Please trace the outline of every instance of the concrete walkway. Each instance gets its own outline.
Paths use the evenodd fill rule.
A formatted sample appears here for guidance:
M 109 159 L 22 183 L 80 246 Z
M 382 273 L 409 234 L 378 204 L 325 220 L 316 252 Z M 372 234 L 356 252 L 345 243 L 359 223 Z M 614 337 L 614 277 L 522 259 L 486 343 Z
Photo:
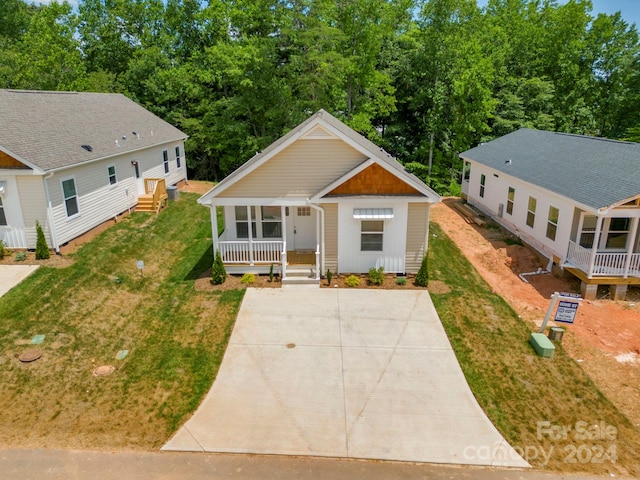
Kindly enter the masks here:
M 40 265 L 0 265 L 0 297 L 2 296 L 19 283 L 34 272 Z
M 420 290 L 247 289 L 232 336 L 215 383 L 196 413 L 165 446 L 162 450 L 276 454 L 378 459 L 422 462 L 524 467 L 528 465 L 506 442 L 483 413 L 469 389 L 428 293 Z

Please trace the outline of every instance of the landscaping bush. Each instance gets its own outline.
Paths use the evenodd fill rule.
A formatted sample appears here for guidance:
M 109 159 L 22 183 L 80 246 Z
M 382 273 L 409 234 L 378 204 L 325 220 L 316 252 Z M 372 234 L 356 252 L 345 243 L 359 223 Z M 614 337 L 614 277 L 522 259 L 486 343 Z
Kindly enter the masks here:
M 212 269 L 212 277 L 211 282 L 215 285 L 219 285 L 225 282 L 226 278 L 226 271 L 219 251 L 216 251 L 216 255 L 214 261 Z
M 332 279 L 333 275 L 331 271 L 328 268 L 326 274 L 327 283 L 330 287 Z
M 46 259 L 50 259 L 50 252 L 45 237 L 44 232 L 39 222 L 36 219 L 36 230 L 37 236 L 35 256 L 36 260 Z
M 415 281 L 415 285 L 421 287 L 427 287 L 429 282 L 428 263 L 428 257 L 426 253 L 422 261 L 421 266 L 416 276 Z
M 369 284 L 378 286 L 383 284 L 384 280 L 384 275 L 383 273 L 384 269 L 382 266 L 378 268 L 370 268 L 368 274 L 368 278 Z
M 274 266 L 273 262 L 270 266 L 269 275 L 269 281 L 270 283 L 273 282 L 274 276 Z
M 21 252 L 17 252 L 15 255 L 15 260 L 18 261 L 25 261 L 27 257 L 27 256 L 26 252 L 22 251 Z
M 407 281 L 406 277 L 397 277 L 396 280 L 396 284 L 400 286 L 402 286 L 406 285 Z
M 7 251 L 5 243 L 1 240 L 0 241 L 0 260 L 4 258 L 4 257 L 7 253 Z
M 360 280 L 357 276 L 353 275 L 349 275 L 345 280 L 345 284 L 349 287 L 356 287 L 360 285 Z
M 253 284 L 255 281 L 255 275 L 253 274 L 247 273 L 242 276 L 241 281 L 242 284 Z

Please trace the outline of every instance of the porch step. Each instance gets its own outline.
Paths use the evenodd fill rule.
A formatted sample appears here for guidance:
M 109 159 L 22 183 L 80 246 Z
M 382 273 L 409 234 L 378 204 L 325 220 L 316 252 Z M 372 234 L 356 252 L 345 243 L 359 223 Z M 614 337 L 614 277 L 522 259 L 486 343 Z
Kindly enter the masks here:
M 319 284 L 319 280 L 315 278 L 315 265 L 293 265 L 286 268 L 286 278 L 282 280 L 282 285 L 290 285 L 294 284 L 301 285 L 306 284 L 308 285 Z

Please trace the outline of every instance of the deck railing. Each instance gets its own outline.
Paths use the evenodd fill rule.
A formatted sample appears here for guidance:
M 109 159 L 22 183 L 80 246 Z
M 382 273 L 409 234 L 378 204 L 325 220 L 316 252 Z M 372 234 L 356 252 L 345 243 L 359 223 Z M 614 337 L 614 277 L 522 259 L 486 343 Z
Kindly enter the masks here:
M 165 179 L 161 178 L 145 178 L 144 180 L 145 190 L 145 194 L 153 196 L 153 209 L 158 211 L 163 202 L 167 202 L 168 198 Z
M 596 276 L 610 276 L 617 277 L 640 276 L 640 253 L 626 254 L 628 253 L 621 253 L 597 252 L 593 261 L 593 267 L 591 270 L 592 250 L 583 247 L 573 242 L 569 242 L 567 261 L 570 265 L 586 273 L 589 277 Z
M 224 241 L 218 242 L 218 246 L 223 263 L 231 264 L 280 263 L 283 246 L 283 241 L 260 241 L 236 240 L 234 241 Z

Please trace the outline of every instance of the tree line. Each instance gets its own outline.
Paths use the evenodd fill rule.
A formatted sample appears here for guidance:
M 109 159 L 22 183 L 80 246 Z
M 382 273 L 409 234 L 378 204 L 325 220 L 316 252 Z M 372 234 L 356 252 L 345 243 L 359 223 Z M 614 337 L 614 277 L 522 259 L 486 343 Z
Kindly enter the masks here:
M 18 0 L 1 0 L 0 5 L 0 88 L 121 92 L 188 133 L 188 165 L 194 178 L 218 180 L 322 107 L 394 155 L 441 193 L 455 193 L 460 164 L 456 154 L 482 142 L 525 127 L 640 141 L 640 46 L 636 26 L 627 24 L 620 14 L 593 16 L 591 0 L 570 0 L 563 6 L 552 0 L 490 0 L 481 10 L 474 0 L 195 0 L 82 0 L 75 11 L 68 3 L 33 6 Z

